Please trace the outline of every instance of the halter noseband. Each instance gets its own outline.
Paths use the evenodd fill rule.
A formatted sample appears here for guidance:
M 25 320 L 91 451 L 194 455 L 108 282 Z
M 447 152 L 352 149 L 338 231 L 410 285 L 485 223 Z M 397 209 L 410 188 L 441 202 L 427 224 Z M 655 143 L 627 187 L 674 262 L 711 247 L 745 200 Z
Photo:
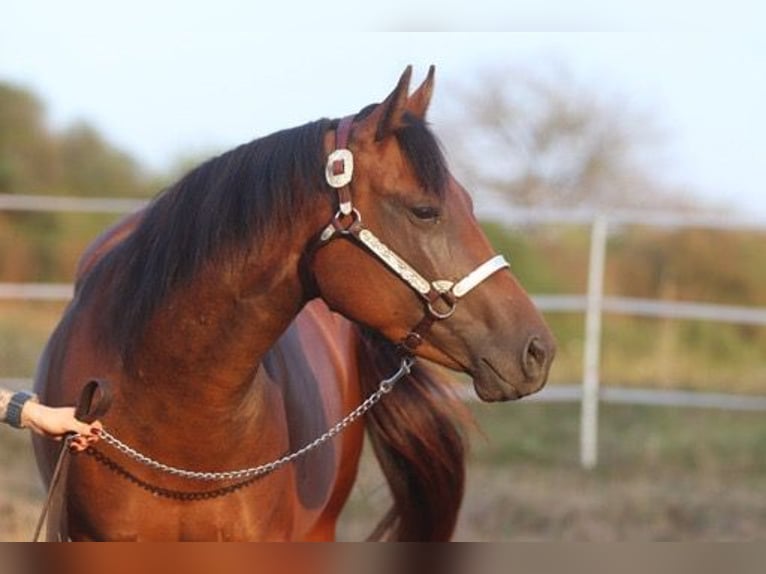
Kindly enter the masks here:
M 424 318 L 406 335 L 399 345 L 404 354 L 413 354 L 416 348 L 421 344 L 426 333 L 436 321 L 447 319 L 453 315 L 459 300 L 495 273 L 511 266 L 502 255 L 497 255 L 482 264 L 458 281 L 440 280 L 430 282 L 385 244 L 371 231 L 362 224 L 361 214 L 353 206 L 350 188 L 354 168 L 353 155 L 348 146 L 354 116 L 347 116 L 341 120 L 336 130 L 336 148 L 328 157 L 326 167 L 326 179 L 328 184 L 337 190 L 340 208 L 320 236 L 319 248 L 337 237 L 350 237 L 364 247 L 386 265 L 424 300 L 426 311 Z M 446 309 L 437 308 L 437 304 L 441 307 L 446 305 Z

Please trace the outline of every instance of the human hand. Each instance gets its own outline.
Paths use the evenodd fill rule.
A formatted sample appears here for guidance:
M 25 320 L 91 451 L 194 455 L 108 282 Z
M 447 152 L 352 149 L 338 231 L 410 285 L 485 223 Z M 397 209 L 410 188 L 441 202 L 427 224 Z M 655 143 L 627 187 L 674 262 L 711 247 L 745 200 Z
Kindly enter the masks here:
M 81 422 L 74 417 L 75 409 L 71 407 L 49 407 L 29 400 L 24 405 L 21 415 L 22 426 L 30 429 L 40 435 L 60 440 L 70 433 L 75 433 L 74 437 L 69 443 L 69 449 L 80 453 L 99 440 L 103 425 L 98 421 L 90 424 Z

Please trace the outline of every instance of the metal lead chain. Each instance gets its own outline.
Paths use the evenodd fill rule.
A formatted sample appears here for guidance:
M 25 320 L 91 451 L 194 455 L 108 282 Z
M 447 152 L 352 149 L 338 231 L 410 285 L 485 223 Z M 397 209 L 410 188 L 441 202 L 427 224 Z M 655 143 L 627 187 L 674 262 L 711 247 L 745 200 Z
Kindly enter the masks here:
M 104 429 L 101 434 L 102 440 L 130 458 L 150 468 L 175 476 L 193 480 L 213 482 L 212 481 L 246 480 L 266 475 L 304 455 L 327 442 L 344 430 L 368 411 L 386 394 L 392 390 L 397 381 L 409 374 L 415 359 L 409 356 L 402 359 L 399 370 L 390 377 L 381 381 L 377 389 L 356 408 L 322 435 L 298 450 L 271 462 L 254 467 L 240 470 L 217 472 L 191 471 L 170 466 L 155 460 L 141 453 L 121 441 Z

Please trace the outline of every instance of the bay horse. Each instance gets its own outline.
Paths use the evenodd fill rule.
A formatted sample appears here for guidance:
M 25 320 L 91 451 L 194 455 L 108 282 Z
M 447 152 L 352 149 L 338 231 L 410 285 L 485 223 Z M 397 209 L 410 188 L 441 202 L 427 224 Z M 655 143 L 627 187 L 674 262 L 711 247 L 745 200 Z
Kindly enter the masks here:
M 451 536 L 462 496 L 464 467 L 462 437 L 448 385 L 425 364 L 410 365 L 413 355 L 471 376 L 478 396 L 487 401 L 517 399 L 544 386 L 555 348 L 551 333 L 501 256 L 496 256 L 473 215 L 470 197 L 449 172 L 440 147 L 424 120 L 434 85 L 434 68 L 410 96 L 409 66 L 388 98 L 342 120 L 321 120 L 260 138 L 201 164 L 95 243 L 82 259 L 75 294 L 41 357 L 34 388 L 48 404 L 72 404 L 86 381 L 96 378 L 109 381 L 115 399 L 103 422 L 112 439 L 73 459 L 66 480 L 66 506 L 49 521 L 49 537 L 77 540 L 330 540 L 355 478 L 363 442 L 361 411 L 370 392 L 378 397 L 363 417 L 393 496 L 393 505 L 373 537 L 396 540 L 446 540 Z M 50 441 L 34 441 L 43 481 L 50 481 L 57 449 Z M 395 372 L 403 379 L 395 388 L 380 382 Z M 293 457 L 287 457 L 323 435 L 326 439 Z

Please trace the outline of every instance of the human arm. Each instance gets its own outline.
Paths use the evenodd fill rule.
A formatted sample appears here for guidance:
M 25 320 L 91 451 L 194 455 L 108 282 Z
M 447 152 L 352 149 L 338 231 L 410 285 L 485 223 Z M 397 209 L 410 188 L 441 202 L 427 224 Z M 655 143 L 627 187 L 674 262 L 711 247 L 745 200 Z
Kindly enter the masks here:
M 73 433 L 77 436 L 71 441 L 70 446 L 74 451 L 81 451 L 97 441 L 102 428 L 100 421 L 89 424 L 81 422 L 75 418 L 75 409 L 71 407 L 50 407 L 39 403 L 36 396 L 29 393 L 13 393 L 4 389 L 0 389 L 0 420 L 17 428 L 27 428 L 40 435 L 60 440 L 68 434 Z

